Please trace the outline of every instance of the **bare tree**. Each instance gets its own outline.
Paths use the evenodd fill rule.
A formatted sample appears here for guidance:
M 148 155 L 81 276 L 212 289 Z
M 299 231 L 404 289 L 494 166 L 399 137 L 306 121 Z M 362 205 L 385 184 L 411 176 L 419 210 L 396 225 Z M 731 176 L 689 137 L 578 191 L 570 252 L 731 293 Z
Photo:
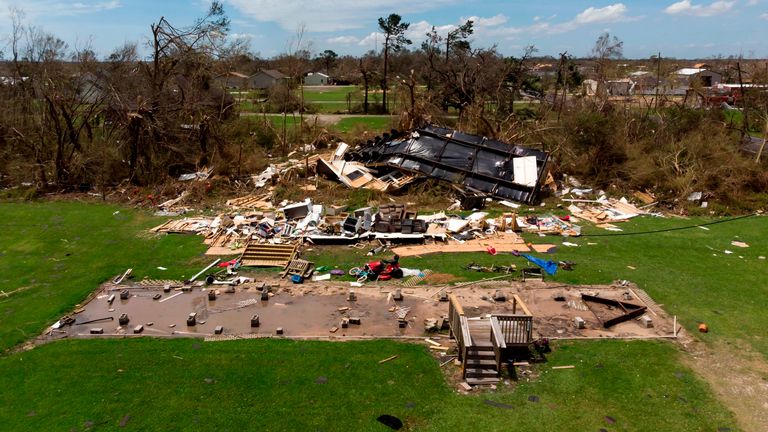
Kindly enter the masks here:
M 606 103 L 608 94 L 606 83 L 609 68 L 611 60 L 623 58 L 623 42 L 619 40 L 616 36 L 611 36 L 607 31 L 599 36 L 592 49 L 592 57 L 594 58 L 597 80 L 597 97 L 602 107 Z

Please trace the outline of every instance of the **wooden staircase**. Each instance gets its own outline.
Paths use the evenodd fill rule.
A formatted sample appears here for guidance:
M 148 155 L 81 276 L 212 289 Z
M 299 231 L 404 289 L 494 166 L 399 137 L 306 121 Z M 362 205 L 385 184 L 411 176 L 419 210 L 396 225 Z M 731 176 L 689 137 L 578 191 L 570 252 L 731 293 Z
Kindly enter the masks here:
M 496 362 L 496 357 L 490 337 L 491 326 L 490 319 L 484 318 L 467 318 L 472 345 L 467 350 L 464 363 L 464 377 L 468 384 L 473 385 L 487 385 L 497 383 L 500 379 L 500 373 L 499 366 Z
M 468 385 L 492 385 L 500 381 L 502 363 L 509 354 L 508 348 L 527 346 L 531 342 L 532 322 L 532 316 L 527 308 L 517 296 L 513 296 L 514 306 L 512 315 L 496 315 L 468 318 L 455 296 L 452 293 L 449 297 L 449 322 L 451 333 L 456 339 L 459 350 L 459 359 L 462 363 L 462 375 Z M 518 303 L 522 311 L 518 315 L 517 310 Z
M 464 363 L 464 376 L 467 383 L 471 385 L 488 385 L 500 382 L 500 373 L 496 363 L 494 350 L 492 346 L 476 346 L 467 350 L 467 352 Z

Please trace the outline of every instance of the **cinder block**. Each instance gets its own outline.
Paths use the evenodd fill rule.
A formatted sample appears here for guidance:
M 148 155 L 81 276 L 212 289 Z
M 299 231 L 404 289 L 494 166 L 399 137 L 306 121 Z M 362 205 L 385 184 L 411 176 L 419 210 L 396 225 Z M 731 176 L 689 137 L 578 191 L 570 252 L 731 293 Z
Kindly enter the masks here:
M 642 327 L 646 328 L 650 328 L 654 327 L 653 322 L 651 317 L 647 315 L 642 315 L 640 318 L 640 322 Z
M 401 289 L 397 288 L 399 289 L 396 289 L 394 294 L 393 295 L 393 300 L 398 301 L 403 301 L 403 295 L 401 291 Z
M 586 324 L 585 320 L 581 317 L 576 316 L 573 320 L 574 327 L 578 329 L 584 329 L 586 328 Z

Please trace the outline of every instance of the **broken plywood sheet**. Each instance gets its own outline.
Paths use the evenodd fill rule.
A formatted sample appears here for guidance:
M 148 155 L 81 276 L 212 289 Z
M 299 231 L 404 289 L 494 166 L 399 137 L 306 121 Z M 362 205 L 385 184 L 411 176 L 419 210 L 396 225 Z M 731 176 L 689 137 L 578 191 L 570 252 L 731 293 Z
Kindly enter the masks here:
M 272 203 L 268 200 L 272 194 L 264 194 L 262 195 L 250 195 L 229 200 L 226 203 L 227 206 L 237 209 L 249 209 L 254 208 L 269 209 L 273 208 Z
M 197 217 L 195 218 L 189 218 L 170 220 L 162 224 L 151 229 L 150 232 L 163 233 L 188 233 L 195 234 L 205 230 L 210 226 L 213 220 L 213 218 Z
M 486 252 L 489 247 L 493 247 L 497 252 L 510 252 L 514 251 L 523 252 L 529 252 L 530 248 L 526 245 L 524 240 L 514 233 L 502 233 L 504 234 L 483 239 L 469 240 L 462 243 L 452 242 L 441 244 L 436 244 L 412 246 L 403 246 L 392 249 L 392 252 L 401 256 L 411 256 L 442 252 L 446 253 L 455 252 Z

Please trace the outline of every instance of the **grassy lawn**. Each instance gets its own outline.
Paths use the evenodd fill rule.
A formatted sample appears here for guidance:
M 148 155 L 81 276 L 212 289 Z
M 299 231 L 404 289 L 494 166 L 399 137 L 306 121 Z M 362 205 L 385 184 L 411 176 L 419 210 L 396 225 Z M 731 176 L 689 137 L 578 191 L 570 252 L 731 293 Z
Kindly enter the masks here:
M 736 430 L 732 417 L 709 395 L 707 388 L 676 361 L 679 354 L 670 343 L 605 341 L 559 344 L 549 356 L 550 362 L 540 367 L 541 377 L 509 391 L 504 385 L 496 392 L 465 396 L 457 395 L 444 381 L 437 363 L 423 346 L 384 341 L 342 343 L 265 340 L 207 343 L 196 340 L 140 340 L 63 341 L 0 359 L 0 378 L 9 391 L 0 392 L 0 423 L 5 430 L 121 430 L 151 430 L 390 431 L 375 419 L 385 413 L 402 419 L 406 430 L 433 431 L 460 430 L 491 430 L 644 431 L 713 431 L 722 426 Z M 576 365 L 574 369 L 552 370 L 553 365 Z M 399 358 L 381 365 L 377 361 L 395 354 Z
M 734 419 L 714 397 L 708 387 L 680 363 L 681 352 L 671 343 L 646 341 L 560 342 L 539 369 L 539 379 L 480 395 L 458 396 L 445 382 L 435 361 L 423 346 L 383 341 L 339 343 L 266 340 L 208 343 L 197 340 L 104 340 L 63 341 L 0 357 L 0 379 L 7 391 L 0 392 L 0 430 L 113 430 L 124 424 L 127 430 L 197 430 L 388 430 L 374 420 L 380 414 L 391 414 L 405 421 L 407 430 L 462 430 L 470 423 L 474 429 L 675 431 L 716 430 L 721 427 L 737 430 Z M 200 237 L 176 235 L 151 237 L 144 231 L 161 220 L 139 212 L 111 206 L 68 202 L 1 204 L 0 277 L 6 292 L 19 287 L 29 288 L 0 300 L 0 340 L 3 350 L 39 333 L 47 325 L 81 301 L 102 281 L 132 267 L 137 277 L 184 278 L 208 263 Z M 756 217 L 702 228 L 628 237 L 587 227 L 584 237 L 567 239 L 580 247 L 561 247 L 551 259 L 575 261 L 576 271 L 559 273 L 551 279 L 569 283 L 603 283 L 625 278 L 637 283 L 691 330 L 701 319 L 713 330 L 702 338 L 746 343 L 766 355 L 768 343 L 761 335 L 768 322 L 760 304 L 768 276 L 767 247 L 761 241 L 768 229 L 768 218 Z M 496 275 L 463 271 L 466 263 L 526 265 L 524 260 L 510 255 L 446 254 L 402 259 L 403 266 L 457 274 L 459 281 Z M 364 251 L 315 247 L 306 255 L 318 265 L 349 267 L 371 260 Z M 628 233 L 685 226 L 712 219 L 639 218 L 621 226 Z M 735 238 L 752 245 L 744 250 L 729 244 Z M 536 238 L 532 241 L 562 243 L 560 237 Z M 381 365 L 377 361 L 397 353 L 398 359 Z M 575 369 L 553 370 L 554 365 L 576 365 Z
M 0 352 L 38 334 L 62 315 L 71 310 L 101 283 L 131 267 L 138 278 L 144 277 L 169 279 L 192 275 L 207 259 L 199 256 L 205 249 L 199 238 L 192 236 L 167 236 L 150 239 L 144 230 L 165 219 L 149 217 L 144 213 L 106 205 L 93 205 L 74 202 L 53 202 L 49 203 L 0 203 L 0 277 L 0 289 L 6 292 L 23 289 L 7 297 L 0 296 Z M 167 267 L 166 271 L 158 270 L 158 266 Z
M 368 130 L 376 132 L 391 130 L 395 121 L 396 124 L 396 118 L 390 117 L 369 117 L 361 116 L 359 117 L 349 117 L 341 119 L 334 127 L 338 131 L 342 133 L 348 133 L 354 129 L 356 125 L 363 125 Z
M 318 88 L 310 86 L 304 86 L 304 97 L 306 101 L 313 102 L 322 102 L 333 101 L 346 103 L 347 94 L 359 92 L 358 86 L 344 86 L 324 87 Z

